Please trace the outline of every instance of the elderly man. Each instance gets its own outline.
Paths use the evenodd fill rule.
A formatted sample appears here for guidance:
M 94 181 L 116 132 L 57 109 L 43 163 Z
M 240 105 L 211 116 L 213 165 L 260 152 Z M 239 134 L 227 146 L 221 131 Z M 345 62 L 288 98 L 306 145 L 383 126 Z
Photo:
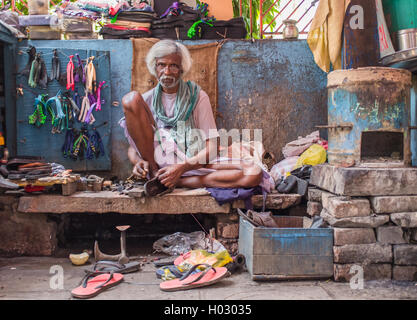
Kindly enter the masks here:
M 180 43 L 170 40 L 162 40 L 155 44 L 150 50 L 146 58 L 147 66 L 151 74 L 158 78 L 158 86 L 143 94 L 133 91 L 125 95 L 122 100 L 125 116 L 121 122 L 130 144 L 128 153 L 129 159 L 134 166 L 133 173 L 143 177 L 147 176 L 167 188 L 179 187 L 196 188 L 204 187 L 223 188 L 246 188 L 258 186 L 266 179 L 260 167 L 253 163 L 245 161 L 228 161 L 218 156 L 218 134 L 208 95 L 196 83 L 189 81 L 185 82 L 182 78 L 191 68 L 192 60 L 188 49 Z

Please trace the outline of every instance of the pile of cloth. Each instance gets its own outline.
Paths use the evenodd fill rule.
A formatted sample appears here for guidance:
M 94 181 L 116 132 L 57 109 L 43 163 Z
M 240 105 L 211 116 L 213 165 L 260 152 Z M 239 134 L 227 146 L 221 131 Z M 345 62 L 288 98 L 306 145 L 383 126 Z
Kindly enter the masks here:
M 126 2 L 120 2 L 115 8 L 111 8 L 109 13 L 110 23 L 104 24 L 100 32 L 104 39 L 123 38 L 121 39 L 151 37 L 151 25 L 156 18 L 156 14 L 150 4 L 150 0 L 139 0 L 130 5 Z
M 210 20 L 205 18 L 207 14 L 207 7 L 198 5 L 196 9 L 179 2 L 174 2 L 159 18 L 152 22 L 152 37 L 163 39 L 188 40 L 201 38 L 201 26 L 198 27 L 199 24 L 204 24 L 209 23 Z
M 189 6 L 182 2 L 174 2 L 171 6 L 152 23 L 152 37 L 163 39 L 186 40 L 209 39 L 223 39 L 228 38 L 241 39 L 246 37 L 246 29 L 244 21 L 242 17 L 234 18 L 227 21 L 218 20 L 213 16 L 209 16 L 208 4 L 204 3 L 199 4 L 194 8 Z
M 0 171 L 3 177 L 14 181 L 23 179 L 30 180 L 36 180 L 40 178 L 45 177 L 52 176 L 60 174 L 65 171 L 64 166 L 56 163 L 49 163 L 45 162 L 43 158 L 39 157 L 26 156 L 21 156 L 14 158 L 10 159 L 6 165 L 1 166 Z
M 280 193 L 297 193 L 305 197 L 308 187 L 309 181 L 313 166 L 327 162 L 327 156 L 328 142 L 320 137 L 319 131 L 315 131 L 305 137 L 298 137 L 298 139 L 287 143 L 282 150 L 283 155 L 285 159 L 276 164 L 271 168 L 270 173 L 275 182 L 275 189 Z

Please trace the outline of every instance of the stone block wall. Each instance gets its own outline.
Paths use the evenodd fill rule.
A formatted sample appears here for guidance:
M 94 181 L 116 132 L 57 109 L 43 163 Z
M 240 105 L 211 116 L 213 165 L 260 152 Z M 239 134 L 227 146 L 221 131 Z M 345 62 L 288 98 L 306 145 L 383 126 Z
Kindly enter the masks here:
M 236 213 L 232 213 L 230 214 L 220 214 L 216 215 L 217 222 L 216 227 L 216 238 L 228 251 L 232 255 L 236 255 L 238 252 L 239 228 L 239 215 Z
M 57 224 L 49 219 L 47 214 L 32 214 L 22 213 L 17 211 L 19 198 L 12 196 L 0 195 L 0 255 L 5 256 L 17 256 L 21 255 L 38 256 L 51 256 L 57 248 Z
M 397 196 L 371 196 L 365 197 L 341 196 L 316 188 L 310 188 L 308 194 L 308 213 L 312 216 L 321 216 L 334 231 L 334 280 L 339 281 L 349 281 L 355 273 L 351 272 L 351 266 L 358 265 L 363 268 L 365 280 L 376 280 L 389 279 L 403 281 L 417 281 L 417 195 Z

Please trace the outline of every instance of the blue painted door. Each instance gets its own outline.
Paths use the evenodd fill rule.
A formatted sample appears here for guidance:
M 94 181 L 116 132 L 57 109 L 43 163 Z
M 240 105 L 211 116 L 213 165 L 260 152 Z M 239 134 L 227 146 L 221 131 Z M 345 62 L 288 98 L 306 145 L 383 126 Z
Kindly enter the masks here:
M 44 157 L 46 162 L 54 162 L 64 165 L 66 169 L 71 169 L 75 171 L 102 171 L 111 170 L 110 138 L 111 122 L 111 85 L 110 54 L 106 51 L 56 48 L 58 53 L 60 64 L 61 73 L 65 73 L 70 56 L 73 55 L 73 63 L 76 68 L 78 64 L 76 54 L 82 59 L 84 67 L 88 58 L 94 56 L 93 62 L 96 70 L 96 84 L 105 81 L 100 93 L 102 103 L 101 110 L 93 109 L 92 113 L 95 119 L 94 123 L 88 124 L 78 121 L 78 117 L 72 121 L 64 124 L 65 129 L 60 133 L 53 133 L 50 113 L 44 113 L 47 117 L 46 122 L 38 127 L 29 123 L 29 116 L 35 112 L 35 98 L 42 94 L 47 94 L 49 98 L 56 96 L 59 91 L 63 93 L 69 91 L 71 98 L 75 92 L 79 92 L 80 102 L 85 95 L 84 83 L 76 82 L 74 91 L 66 89 L 66 85 L 60 84 L 57 80 L 49 81 L 46 90 L 38 86 L 33 88 L 28 85 L 28 75 L 20 74 L 30 59 L 26 49 L 21 47 L 16 58 L 17 66 L 16 87 L 21 89 L 16 98 L 17 138 L 17 155 L 40 156 Z M 67 131 L 73 129 L 77 132 L 84 126 L 89 134 L 97 130 L 103 142 L 104 154 L 88 160 L 84 155 L 83 159 L 78 158 L 75 160 L 63 154 L 62 148 L 64 144 Z M 54 48 L 36 47 L 36 52 L 41 54 L 46 66 L 49 78 L 51 73 L 53 52 Z

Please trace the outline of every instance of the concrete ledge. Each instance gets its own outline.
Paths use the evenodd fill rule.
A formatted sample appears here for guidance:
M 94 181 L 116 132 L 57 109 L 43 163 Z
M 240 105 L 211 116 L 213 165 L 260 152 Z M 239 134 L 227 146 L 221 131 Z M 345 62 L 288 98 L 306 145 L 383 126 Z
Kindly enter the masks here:
M 318 165 L 313 167 L 310 183 L 320 188 L 331 192 L 337 195 L 356 196 L 410 195 L 417 195 L 417 168 L 361 168 L 357 167 L 347 168 L 337 167 L 329 165 Z
M 232 204 L 219 205 L 214 198 L 200 190 L 190 190 L 178 189 L 173 192 L 159 197 L 150 198 L 144 197 L 133 197 L 109 191 L 95 192 L 78 192 L 70 196 L 52 195 L 22 196 L 19 201 L 18 211 L 26 213 L 55 213 L 59 214 L 64 213 L 95 213 L 99 214 L 112 212 L 124 214 L 178 214 L 199 213 L 214 214 L 231 212 Z M 284 209 L 292 205 L 298 204 L 302 196 L 296 195 L 270 194 L 267 198 L 267 208 L 272 209 Z M 262 195 L 257 195 L 252 197 L 252 201 L 255 207 L 262 206 Z M 233 204 L 233 208 L 244 208 L 244 202 L 237 201 Z

